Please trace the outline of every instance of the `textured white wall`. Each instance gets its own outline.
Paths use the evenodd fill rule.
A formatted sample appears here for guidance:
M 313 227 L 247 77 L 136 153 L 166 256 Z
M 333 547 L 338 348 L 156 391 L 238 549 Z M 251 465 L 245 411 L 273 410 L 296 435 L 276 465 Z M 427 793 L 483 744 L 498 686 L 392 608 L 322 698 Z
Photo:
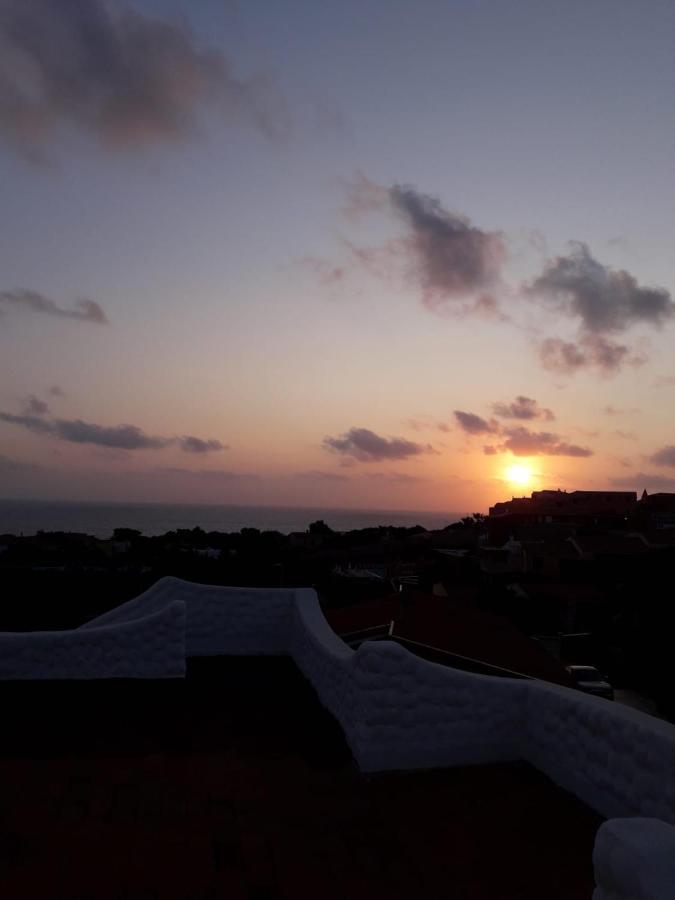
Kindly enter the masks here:
M 608 820 L 600 827 L 596 839 L 593 860 L 597 887 L 593 895 L 593 900 L 672 900 L 675 896 L 675 828 L 659 820 L 650 818 L 625 818 Z
M 0 679 L 24 680 L 61 679 L 151 678 L 179 678 L 185 675 L 185 606 L 181 601 L 164 601 L 157 608 L 130 620 L 66 631 L 38 632 L 0 632 Z

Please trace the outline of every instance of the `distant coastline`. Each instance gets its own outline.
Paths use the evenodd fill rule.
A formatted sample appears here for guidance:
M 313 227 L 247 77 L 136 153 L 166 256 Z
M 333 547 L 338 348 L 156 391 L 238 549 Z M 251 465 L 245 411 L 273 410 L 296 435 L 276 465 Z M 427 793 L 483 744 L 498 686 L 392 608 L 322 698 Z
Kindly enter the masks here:
M 138 529 L 146 536 L 160 535 L 172 530 L 199 527 L 207 531 L 236 532 L 246 527 L 278 531 L 285 534 L 306 530 L 311 522 L 322 519 L 335 531 L 346 531 L 381 526 L 411 527 L 418 524 L 428 529 L 438 529 L 458 520 L 467 513 L 405 510 L 377 510 L 340 508 L 187 504 L 20 500 L 0 499 L 0 534 L 30 535 L 42 531 L 69 531 L 89 534 L 102 538 L 110 537 L 114 528 L 126 527 Z

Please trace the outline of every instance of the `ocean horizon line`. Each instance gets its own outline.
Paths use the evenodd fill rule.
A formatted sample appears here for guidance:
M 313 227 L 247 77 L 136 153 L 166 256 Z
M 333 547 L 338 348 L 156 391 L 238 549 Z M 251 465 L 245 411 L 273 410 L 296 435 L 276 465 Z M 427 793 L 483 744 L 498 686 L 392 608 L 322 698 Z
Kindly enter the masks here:
M 170 531 L 200 527 L 207 531 L 236 532 L 248 527 L 287 533 L 306 530 L 312 522 L 321 519 L 335 531 L 346 531 L 375 527 L 412 527 L 418 524 L 430 530 L 442 528 L 462 518 L 466 513 L 447 510 L 414 510 L 319 506 L 299 506 L 196 503 L 172 503 L 164 501 L 104 501 L 42 500 L 31 498 L 0 498 L 0 533 L 32 535 L 42 531 L 66 531 L 90 534 L 97 537 L 109 537 L 116 528 L 135 528 L 147 536 L 157 536 Z

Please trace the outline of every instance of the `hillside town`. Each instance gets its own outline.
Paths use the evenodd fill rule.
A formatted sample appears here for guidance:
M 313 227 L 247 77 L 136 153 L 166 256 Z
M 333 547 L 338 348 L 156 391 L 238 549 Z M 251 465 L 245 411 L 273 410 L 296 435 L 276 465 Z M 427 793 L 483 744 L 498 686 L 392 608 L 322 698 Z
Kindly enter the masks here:
M 675 620 L 666 585 L 675 560 L 675 494 L 584 491 L 556 490 L 496 503 L 486 515 L 476 513 L 439 530 L 385 527 L 337 533 L 322 521 L 311 522 L 306 531 L 284 534 L 247 528 L 228 534 L 194 528 L 152 537 L 120 527 L 106 540 L 75 533 L 41 532 L 32 536 L 0 535 L 1 630 L 70 629 L 128 600 L 166 574 L 209 584 L 281 587 L 315 586 L 328 622 L 352 647 L 367 639 L 387 638 L 430 660 L 474 672 L 539 679 L 579 688 L 675 722 L 675 694 L 667 645 Z

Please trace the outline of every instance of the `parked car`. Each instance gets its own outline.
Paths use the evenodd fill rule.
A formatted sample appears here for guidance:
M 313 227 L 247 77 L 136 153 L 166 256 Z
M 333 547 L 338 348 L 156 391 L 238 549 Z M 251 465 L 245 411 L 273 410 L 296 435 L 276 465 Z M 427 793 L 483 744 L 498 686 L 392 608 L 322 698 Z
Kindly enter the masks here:
M 614 690 L 612 686 L 602 674 L 595 667 L 582 665 L 570 665 L 565 668 L 574 681 L 578 689 L 584 692 L 610 700 L 614 700 Z

